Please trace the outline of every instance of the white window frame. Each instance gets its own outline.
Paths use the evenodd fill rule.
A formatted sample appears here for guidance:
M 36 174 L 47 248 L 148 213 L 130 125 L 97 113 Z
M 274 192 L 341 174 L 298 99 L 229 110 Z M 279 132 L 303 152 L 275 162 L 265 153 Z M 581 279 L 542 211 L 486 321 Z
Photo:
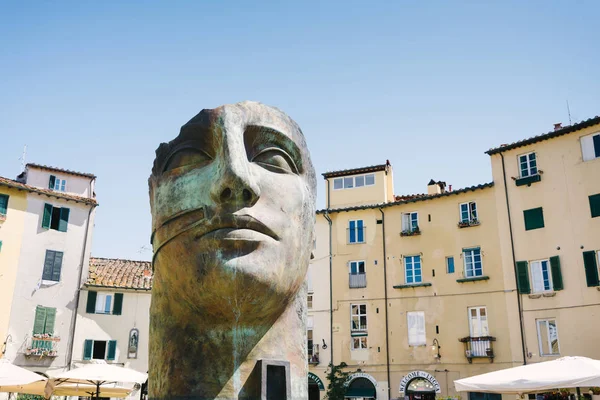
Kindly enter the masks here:
M 356 219 L 354 220 L 349 220 L 348 223 L 348 244 L 354 244 L 365 243 L 366 241 L 365 235 L 366 229 L 365 223 L 363 219 Z M 356 233 L 355 236 L 355 241 L 351 241 L 351 236 L 350 232 L 352 228 L 350 228 L 350 226 L 351 222 L 355 222 L 355 227 L 354 229 Z M 359 238 L 358 231 L 359 233 L 358 221 L 362 221 L 362 242 Z
M 425 318 L 424 311 L 412 311 L 406 313 L 407 319 L 407 330 L 408 346 L 423 346 L 427 344 L 426 333 L 426 323 Z M 418 325 L 411 327 L 411 319 Z
M 363 260 L 354 260 L 348 262 L 348 266 L 349 274 L 352 275 L 362 275 L 366 274 L 366 262 Z M 359 271 L 355 274 L 352 274 L 352 264 L 356 264 L 356 270 Z M 364 264 L 363 265 L 363 270 L 362 274 L 359 270 L 360 270 L 360 263 Z
M 582 157 L 583 161 L 589 161 L 594 160 L 598 158 L 595 153 L 595 149 L 593 141 L 594 136 L 600 135 L 600 132 L 596 132 L 582 137 L 580 139 L 582 151 Z
M 530 152 L 518 155 L 517 157 L 519 172 L 519 177 L 524 178 L 534 176 L 539 174 L 538 162 L 538 158 L 536 152 Z M 521 157 L 526 157 L 526 174 L 523 173 L 523 169 L 521 165 L 522 164 Z M 534 156 L 534 160 L 530 159 L 532 154 Z M 535 166 L 532 166 L 532 163 L 535 163 Z
M 100 314 L 111 315 L 113 312 L 114 306 L 115 294 L 110 292 L 97 292 L 96 304 L 95 309 L 95 314 Z M 110 303 L 109 307 L 110 309 L 107 313 L 106 308 L 106 298 L 110 296 Z M 99 305 L 102 305 L 102 308 L 99 308 Z
M 477 222 L 479 221 L 478 217 L 478 213 L 476 201 L 471 201 L 462 203 L 459 204 L 459 208 L 460 222 L 463 223 L 472 223 Z M 468 219 L 464 219 L 463 214 L 462 206 L 467 205 Z
M 545 318 L 543 319 L 536 319 L 536 327 L 538 339 L 539 350 L 540 356 L 560 356 L 560 342 L 558 330 L 558 326 L 556 318 Z M 552 349 L 552 344 L 551 337 L 550 326 L 549 322 L 553 321 L 556 331 L 556 338 L 558 350 L 558 353 L 543 354 L 543 350 L 541 334 L 541 329 L 543 329 L 540 323 L 546 323 L 546 333 L 548 340 L 548 344 L 547 342 L 548 349 Z
M 375 173 L 369 173 L 367 174 L 363 174 L 348 176 L 337 177 L 333 178 L 333 190 L 343 190 L 352 189 L 375 185 Z M 361 178 L 363 183 L 359 187 L 357 184 L 357 178 Z M 341 182 L 341 187 L 336 187 L 335 181 Z M 372 183 L 368 183 L 368 177 L 372 177 Z
M 368 349 L 368 345 L 367 336 L 358 336 L 356 337 L 351 337 L 351 349 L 353 350 Z
M 403 259 L 404 268 L 405 276 L 405 284 L 418 284 L 423 282 L 423 277 L 422 275 L 423 271 L 422 264 L 422 260 L 420 255 L 412 255 L 408 256 L 404 256 Z M 412 259 L 411 266 L 412 274 L 412 278 L 413 282 L 408 282 L 408 258 Z M 419 281 L 416 280 L 415 271 L 415 257 L 418 257 L 419 271 Z
M 463 262 L 464 270 L 463 268 L 465 278 L 473 278 L 477 277 L 484 276 L 483 271 L 483 264 L 481 248 L 475 247 L 476 248 L 463 249 Z M 482 272 L 478 275 L 474 272 L 476 271 L 475 254 L 475 250 L 479 250 L 479 255 L 481 267 L 480 270 Z M 473 274 L 469 276 L 468 272 L 467 253 L 471 252 L 472 268 Z
M 467 308 L 468 314 L 469 333 L 470 337 L 483 337 L 490 336 L 489 329 L 489 316 L 486 306 L 475 306 Z M 473 324 L 472 314 L 472 310 L 476 310 L 476 320 L 479 325 L 478 329 L 479 329 L 480 336 L 475 336 L 475 330 Z M 485 320 L 481 314 L 481 310 L 485 310 Z
M 553 291 L 553 286 L 551 265 L 549 259 L 542 259 L 529 262 L 530 276 L 532 284 L 532 293 L 540 293 L 549 292 Z M 544 262 L 546 265 L 548 278 L 548 282 L 549 286 L 548 289 L 536 287 L 536 282 L 541 282 L 544 286 L 543 272 L 542 270 Z M 536 275 L 540 276 L 536 279 Z
M 418 212 L 406 212 L 401 214 L 401 228 L 402 232 L 413 232 L 419 230 L 419 221 Z M 417 226 L 413 226 L 415 221 Z
M 367 304 L 365 303 L 354 303 L 350 305 L 351 328 L 351 331 L 358 332 L 360 332 L 367 331 L 368 323 L 367 308 Z M 358 328 L 354 328 L 353 320 L 356 317 L 358 321 Z M 364 327 L 361 325 L 360 320 L 363 316 L 365 317 L 365 323 Z M 358 313 L 357 314 L 353 314 L 353 306 L 357 306 Z M 360 306 L 364 306 L 365 310 L 364 314 L 360 312 Z
M 307 309 L 311 310 L 312 308 L 313 310 L 314 294 L 312 293 L 308 293 L 307 296 Z

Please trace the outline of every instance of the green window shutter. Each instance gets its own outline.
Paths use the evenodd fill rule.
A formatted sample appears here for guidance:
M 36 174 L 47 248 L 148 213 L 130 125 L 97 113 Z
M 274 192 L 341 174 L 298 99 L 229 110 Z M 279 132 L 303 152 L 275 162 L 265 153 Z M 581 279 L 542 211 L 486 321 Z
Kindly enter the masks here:
M 600 216 L 600 194 L 595 194 L 597 195 L 593 195 L 589 196 L 589 200 L 591 215 L 592 218 Z M 1 210 L 0 208 L 0 212 L 1 214 Z
M 114 298 L 113 314 L 116 315 L 121 315 L 122 311 L 123 299 L 123 293 L 115 293 Z
M 0 251 L 1 253 L 2 245 L 2 241 L 0 241 Z
M 554 256 L 549 258 L 551 268 L 551 272 L 553 284 L 553 291 L 564 290 L 561 268 L 559 256 Z
M 49 181 L 49 185 L 48 188 L 52 190 L 55 186 L 56 177 L 54 175 L 50 175 Z
M 542 228 L 544 227 L 543 209 L 541 207 L 533 209 L 523 211 L 524 215 L 525 225 L 525 230 L 530 230 Z
M 107 360 L 115 360 L 116 354 L 116 349 L 117 341 L 115 340 L 110 340 L 108 343 L 108 347 Z
M 53 267 L 51 280 L 56 281 L 54 282 L 59 282 L 60 280 L 62 265 L 63 256 L 63 252 L 55 252 L 54 263 Z
M 95 312 L 97 293 L 96 291 L 88 291 L 87 303 L 86 308 L 86 313 L 95 313 Z
M 83 359 L 86 360 L 90 360 L 92 356 L 93 344 L 93 340 L 85 340 L 84 345 L 84 352 Z
M 58 230 L 62 232 L 66 232 L 67 231 L 69 216 L 70 211 L 69 208 L 61 208 L 60 211 L 60 218 L 58 228 Z
M 0 194 L 0 214 L 2 214 L 6 215 L 7 213 L 8 203 L 9 197 L 8 195 Z
M 50 227 L 52 216 L 53 206 L 51 205 L 46 203 L 44 206 L 44 212 L 42 222 L 42 228 L 49 229 Z
M 517 284 L 519 293 L 523 294 L 527 294 L 531 293 L 529 278 L 528 261 L 516 261 L 517 273 Z
M 596 255 L 595 251 L 587 251 L 583 252 L 583 256 L 587 285 L 589 287 L 593 287 L 600 286 L 598 274 L 598 269 L 596 259 Z
M 33 334 L 43 334 L 46 321 L 46 308 L 41 306 L 37 306 L 36 311 L 34 323 Z
M 46 308 L 46 320 L 43 334 L 44 333 L 50 334 L 54 334 L 55 333 L 54 328 L 55 328 L 56 308 Z
M 52 278 L 56 252 L 51 250 L 46 250 L 45 260 L 44 265 L 42 279 L 45 280 L 52 280 Z

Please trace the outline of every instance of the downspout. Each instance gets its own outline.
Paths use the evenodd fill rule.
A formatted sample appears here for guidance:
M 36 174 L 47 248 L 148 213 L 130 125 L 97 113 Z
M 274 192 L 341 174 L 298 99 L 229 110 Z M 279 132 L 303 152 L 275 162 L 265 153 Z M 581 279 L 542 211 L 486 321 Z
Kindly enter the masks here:
M 382 217 L 383 257 L 384 284 L 385 316 L 386 342 L 386 366 L 388 385 L 388 399 L 391 399 L 391 391 L 390 368 L 389 341 L 388 314 L 388 305 L 387 282 L 387 258 L 386 251 L 385 228 L 385 217 L 383 209 L 379 207 Z
M 330 182 L 331 181 L 327 180 L 327 207 L 324 216 L 328 222 L 329 228 L 329 275 L 330 281 L 329 288 L 330 306 L 329 310 L 330 316 L 330 363 L 333 367 L 334 364 L 333 361 L 333 306 L 332 283 L 332 221 L 328 214 L 330 205 Z
M 523 359 L 523 364 L 526 365 L 527 363 L 526 348 L 524 332 L 523 312 L 522 311 L 521 295 L 518 289 L 518 276 L 516 266 L 516 259 L 511 216 L 510 209 L 508 193 L 504 158 L 502 153 L 500 152 L 502 162 L 502 166 L 503 178 L 507 210 L 511 247 L 513 268 L 517 290 L 516 291 L 517 295 L 520 326 L 521 339 Z
M 84 236 L 84 242 L 81 255 L 77 290 L 75 296 L 75 306 L 72 314 L 70 326 L 71 326 L 67 357 L 68 357 L 67 370 L 71 369 L 73 354 L 72 354 L 74 342 L 79 304 L 83 273 L 85 256 L 87 249 L 89 228 L 91 215 L 97 204 L 90 205 L 90 207 L 86 224 L 86 228 Z M 93 179 L 90 183 L 90 197 L 93 197 L 92 187 Z

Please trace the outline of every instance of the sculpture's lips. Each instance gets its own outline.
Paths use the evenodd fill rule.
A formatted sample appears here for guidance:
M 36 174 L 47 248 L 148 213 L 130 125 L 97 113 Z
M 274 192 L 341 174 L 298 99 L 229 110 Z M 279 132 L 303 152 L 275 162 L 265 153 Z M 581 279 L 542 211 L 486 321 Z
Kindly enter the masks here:
M 270 228 L 255 218 L 249 215 L 243 215 L 227 214 L 225 215 L 218 215 L 212 218 L 210 222 L 198 227 L 195 231 L 195 239 L 197 240 L 209 235 L 218 239 L 245 240 L 256 240 L 256 235 L 245 235 L 240 231 L 245 230 L 255 231 L 270 237 L 279 242 L 279 236 Z

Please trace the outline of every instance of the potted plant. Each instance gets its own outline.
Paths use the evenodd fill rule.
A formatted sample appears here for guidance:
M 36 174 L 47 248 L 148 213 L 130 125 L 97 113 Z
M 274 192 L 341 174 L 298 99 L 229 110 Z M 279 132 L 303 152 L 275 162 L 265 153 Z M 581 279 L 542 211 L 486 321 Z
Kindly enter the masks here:
M 590 390 L 592 397 L 593 400 L 600 400 L 600 387 L 591 387 Z

